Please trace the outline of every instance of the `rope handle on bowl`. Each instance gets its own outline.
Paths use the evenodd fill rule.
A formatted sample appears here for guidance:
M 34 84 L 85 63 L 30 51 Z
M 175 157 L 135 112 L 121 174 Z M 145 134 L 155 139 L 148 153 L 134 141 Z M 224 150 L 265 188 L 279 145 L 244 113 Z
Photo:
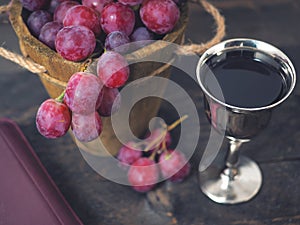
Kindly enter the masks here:
M 187 55 L 190 53 L 199 54 L 201 54 L 206 50 L 221 41 L 225 35 L 225 18 L 221 15 L 219 11 L 216 7 L 205 0 L 188 0 L 192 3 L 201 4 L 206 11 L 210 14 L 211 14 L 215 21 L 216 25 L 216 32 L 214 37 L 210 40 L 205 43 L 197 44 L 192 44 L 194 43 L 184 45 L 182 46 L 183 48 L 181 52 L 180 53 Z
M 200 3 L 207 12 L 212 15 L 214 19 L 217 26 L 215 36 L 210 40 L 205 43 L 197 44 L 192 44 L 194 43 L 183 45 L 178 53 L 182 55 L 197 54 L 202 54 L 206 50 L 212 46 L 220 42 L 225 35 L 225 20 L 223 16 L 222 16 L 217 8 L 205 0 L 188 0 L 192 3 L 195 3 L 199 4 Z M 48 75 L 46 70 L 44 66 L 38 64 L 29 58 L 10 51 L 0 46 L 0 56 L 1 56 L 17 64 L 33 73 L 38 74 L 42 78 L 46 79 L 46 80 L 59 86 L 65 87 L 67 83 L 54 78 Z M 7 12 L 9 12 L 10 8 L 10 4 L 0 6 L 0 14 Z

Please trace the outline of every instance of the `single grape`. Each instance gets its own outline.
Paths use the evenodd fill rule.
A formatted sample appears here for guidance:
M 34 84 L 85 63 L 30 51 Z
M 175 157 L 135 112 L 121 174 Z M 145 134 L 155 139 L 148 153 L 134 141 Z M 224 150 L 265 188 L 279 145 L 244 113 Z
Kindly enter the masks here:
M 97 103 L 102 86 L 100 82 L 98 77 L 90 73 L 84 72 L 77 72 L 72 75 L 68 82 L 65 90 L 64 101 L 73 113 L 79 114 L 83 114 L 88 115 L 95 111 Z
M 58 53 L 64 58 L 71 61 L 81 61 L 85 59 L 90 56 L 93 52 L 96 45 L 96 41 L 94 33 L 88 28 L 84 26 L 77 25 L 75 26 L 70 26 L 62 28 L 57 34 L 55 42 L 55 47 Z
M 96 10 L 100 15 L 105 5 L 109 3 L 113 2 L 113 0 L 82 0 L 82 5 L 84 5 L 95 10 Z
M 77 140 L 81 142 L 89 142 L 98 138 L 102 131 L 102 123 L 101 118 L 97 112 L 93 112 L 93 113 L 87 115 L 83 115 L 74 113 L 72 115 L 72 119 L 71 126 L 73 133 Z
M 91 8 L 88 7 L 83 5 L 79 5 L 71 7 L 68 11 L 67 11 L 63 20 L 63 25 L 65 26 L 80 25 L 84 26 L 88 28 L 94 32 L 95 36 L 99 36 L 101 32 L 100 16 L 99 16 L 97 12 Z
M 63 25 L 61 23 L 54 21 L 53 21 L 45 24 L 42 28 L 40 32 L 39 39 L 39 40 L 52 49 L 55 50 L 55 41 L 57 33 L 63 28 Z
M 75 1 L 63 1 L 65 2 L 61 2 L 56 8 L 53 15 L 53 20 L 58 22 L 63 23 L 64 18 L 68 10 L 74 6 L 79 5 L 79 3 Z
M 165 143 L 167 148 L 169 148 L 171 144 L 172 140 L 170 132 L 168 130 L 167 132 L 165 136 L 166 137 L 159 138 L 162 134 L 163 133 L 163 129 L 157 128 L 151 132 L 151 134 L 148 132 L 145 136 L 147 144 L 148 143 L 154 142 L 152 141 L 161 139 L 160 140 L 159 143 L 157 143 L 158 148 L 160 149 L 164 147 L 163 144 L 164 141 Z M 150 150 L 150 151 L 155 149 L 153 148 L 148 150 Z
M 118 153 L 117 158 L 120 162 L 120 166 L 123 168 L 128 169 L 126 168 L 137 160 L 142 157 L 142 151 L 140 148 L 136 147 L 135 146 L 136 143 L 132 142 L 128 142 L 127 144 L 123 145 L 120 149 Z
M 145 0 L 142 5 L 140 9 L 140 16 L 143 22 L 148 29 L 158 34 L 165 34 L 171 31 L 172 31 L 180 17 L 180 12 L 178 7 L 174 2 L 173 0 Z
M 185 164 L 179 171 L 169 178 L 171 180 L 169 181 L 176 182 L 181 182 L 189 175 L 191 168 L 191 166 L 189 162 Z
M 103 94 L 102 102 L 98 108 L 98 113 L 102 116 L 110 116 L 114 113 L 120 108 L 121 100 L 121 96 L 117 88 L 108 88 L 104 86 L 102 90 Z
M 133 32 L 130 37 L 131 40 L 136 47 L 137 48 L 141 48 L 149 44 L 149 41 L 154 39 L 154 35 L 145 27 L 137 27 Z
M 114 2 L 106 5 L 103 9 L 101 15 L 101 24 L 103 31 L 107 34 L 108 34 L 114 31 L 120 31 L 124 32 L 128 37 L 132 32 L 135 24 L 135 15 L 133 10 L 128 6 L 126 6 L 118 2 L 114 3 Z
M 102 54 L 98 61 L 97 66 L 97 73 L 99 77 L 105 86 L 111 88 L 117 88 L 123 86 L 127 80 L 129 76 L 129 68 L 128 63 L 124 57 L 118 53 L 116 52 L 110 51 L 106 51 L 106 52 Z
M 50 2 L 50 0 L 21 0 L 21 2 L 24 8 L 28 9 L 30 11 L 35 11 L 43 9 L 45 9 L 49 6 Z
M 38 37 L 40 33 L 41 28 L 47 23 L 51 21 L 52 21 L 52 17 L 50 13 L 47 11 L 43 10 L 40 10 L 32 12 L 28 18 L 27 23 L 27 25 L 30 31 L 33 36 Z
M 139 192 L 146 192 L 151 190 L 156 186 L 154 185 L 158 182 L 159 176 L 159 171 L 157 166 L 155 162 L 152 160 L 148 158 L 143 157 L 138 159 L 130 166 L 127 176 L 128 174 L 128 180 L 133 189 Z
M 144 0 L 119 0 L 117 1 L 125 5 L 134 6 L 141 4 L 143 1 Z
M 48 99 L 42 103 L 39 108 L 37 112 L 36 119 L 36 126 L 40 134 L 47 138 L 51 138 L 51 139 L 60 137 L 64 135 L 68 130 L 70 126 L 71 120 L 71 114 L 68 108 L 65 104 L 59 102 L 53 99 Z
M 69 1 L 67 0 L 51 0 L 50 2 L 49 9 L 48 7 L 47 11 L 53 14 L 55 11 L 55 10 L 58 6 L 59 5 L 63 2 L 65 1 Z
M 96 103 L 95 110 L 99 109 L 99 108 L 101 105 L 103 101 L 104 91 L 105 86 L 104 86 L 100 80 L 99 78 L 98 80 L 100 84 L 101 89 L 98 96 Z
M 170 179 L 172 181 L 177 181 L 177 182 L 181 181 L 189 174 L 190 170 L 190 166 L 188 161 L 185 157 L 184 154 L 177 150 L 167 150 L 169 151 L 165 151 L 160 155 L 159 160 L 159 165 L 161 172 L 162 176 L 166 179 Z M 185 165 L 188 164 L 187 166 Z
M 105 49 L 115 51 L 121 53 L 125 53 L 128 51 L 129 47 L 128 43 L 130 43 L 130 40 L 128 36 L 124 33 L 120 31 L 114 31 L 110 33 L 109 33 L 106 38 L 105 41 Z

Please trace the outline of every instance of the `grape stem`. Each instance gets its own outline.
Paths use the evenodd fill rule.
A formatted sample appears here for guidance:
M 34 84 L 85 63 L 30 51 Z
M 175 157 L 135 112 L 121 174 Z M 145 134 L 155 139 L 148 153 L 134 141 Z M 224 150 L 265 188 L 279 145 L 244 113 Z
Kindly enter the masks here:
M 66 91 L 64 90 L 55 100 L 58 102 L 62 103 L 63 101 L 64 96 Z
M 181 117 L 177 120 L 167 127 L 167 131 L 173 130 L 173 129 L 181 123 L 188 118 L 188 115 L 185 115 Z
M 167 133 L 167 132 L 172 130 L 189 117 L 187 116 L 189 115 L 184 115 L 170 125 L 168 126 L 165 125 L 167 124 L 163 124 L 162 127 L 164 128 L 161 134 L 156 138 L 149 143 L 144 150 L 146 152 L 153 148 L 154 147 L 158 147 L 160 144 L 162 139 L 162 150 L 165 150 L 167 148 L 166 144 L 165 137 Z M 153 154 L 155 155 L 156 153 L 156 151 L 154 151 L 150 157 L 150 159 Z

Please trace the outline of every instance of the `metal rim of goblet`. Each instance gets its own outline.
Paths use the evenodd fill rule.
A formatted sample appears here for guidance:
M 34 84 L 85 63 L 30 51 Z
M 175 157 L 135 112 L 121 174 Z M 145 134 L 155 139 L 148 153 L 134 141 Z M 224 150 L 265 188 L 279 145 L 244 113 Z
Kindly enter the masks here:
M 229 39 L 221 42 L 213 46 L 204 52 L 200 58 L 197 65 L 196 73 L 199 85 L 204 93 L 206 95 L 216 102 L 226 107 L 237 110 L 244 111 L 257 111 L 261 110 L 270 109 L 280 104 L 288 98 L 292 92 L 296 84 L 296 72 L 294 67 L 291 61 L 287 56 L 287 55 L 280 50 L 274 46 L 266 42 L 254 39 L 246 38 L 235 38 L 233 39 Z M 282 98 L 275 102 L 269 105 L 261 107 L 247 108 L 240 107 L 228 104 L 220 100 L 214 96 L 207 90 L 202 82 L 200 73 L 202 65 L 213 56 L 226 50 L 233 50 L 239 48 L 256 50 L 273 57 L 276 61 L 280 61 L 286 67 L 288 71 L 285 75 L 290 76 L 291 82 L 288 90 Z

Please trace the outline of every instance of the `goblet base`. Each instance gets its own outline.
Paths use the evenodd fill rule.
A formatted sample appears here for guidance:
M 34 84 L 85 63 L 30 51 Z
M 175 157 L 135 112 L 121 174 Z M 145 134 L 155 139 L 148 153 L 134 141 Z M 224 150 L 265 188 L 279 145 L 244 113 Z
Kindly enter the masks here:
M 222 170 L 219 168 L 211 166 L 204 171 L 199 173 L 200 188 L 209 198 L 215 202 L 225 204 L 233 204 L 240 203 L 248 201 L 254 197 L 258 192 L 262 184 L 262 174 L 260 169 L 256 163 L 250 159 L 244 156 L 240 156 L 238 163 L 235 169 L 226 168 Z

